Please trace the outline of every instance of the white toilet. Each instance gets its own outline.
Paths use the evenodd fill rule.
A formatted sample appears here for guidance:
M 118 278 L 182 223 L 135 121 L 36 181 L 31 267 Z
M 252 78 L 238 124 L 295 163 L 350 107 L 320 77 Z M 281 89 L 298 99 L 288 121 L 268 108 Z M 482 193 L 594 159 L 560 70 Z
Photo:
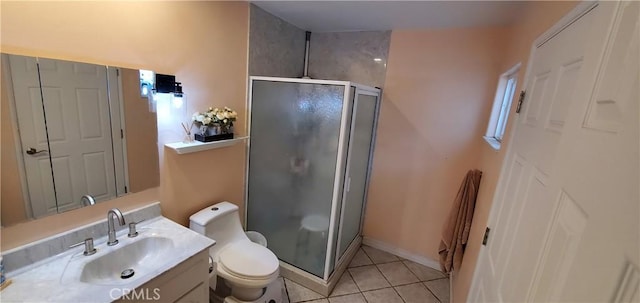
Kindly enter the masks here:
M 281 291 L 267 289 L 271 284 L 280 286 L 280 283 L 272 283 L 279 277 L 279 262 L 275 254 L 265 247 L 250 241 L 246 235 L 240 223 L 237 205 L 227 202 L 221 202 L 198 212 L 190 217 L 190 228 L 195 231 L 216 241 L 215 245 L 210 248 L 209 253 L 213 261 L 213 275 L 210 279 L 210 285 L 212 289 L 216 289 L 217 276 L 221 277 L 231 289 L 231 297 L 226 298 L 224 302 L 281 302 L 283 298 L 275 298 Z M 268 295 L 272 297 L 265 298 Z

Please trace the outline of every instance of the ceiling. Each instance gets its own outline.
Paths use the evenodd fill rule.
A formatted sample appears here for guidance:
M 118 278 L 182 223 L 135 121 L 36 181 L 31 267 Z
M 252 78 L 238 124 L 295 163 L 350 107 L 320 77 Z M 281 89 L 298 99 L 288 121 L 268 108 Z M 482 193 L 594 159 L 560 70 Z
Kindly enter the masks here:
M 314 32 L 352 31 L 405 29 L 414 29 L 506 25 L 514 22 L 526 2 L 518 1 L 316 1 L 311 0 L 293 1 L 277 1 L 259 0 L 252 3 L 302 29 Z

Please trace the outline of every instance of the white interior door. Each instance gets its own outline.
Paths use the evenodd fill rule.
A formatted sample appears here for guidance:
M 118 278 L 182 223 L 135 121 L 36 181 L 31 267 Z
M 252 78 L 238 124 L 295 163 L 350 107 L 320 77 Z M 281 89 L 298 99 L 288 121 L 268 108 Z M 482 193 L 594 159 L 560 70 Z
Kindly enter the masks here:
M 489 222 L 491 230 L 486 248 L 481 250 L 469 302 L 555 302 L 560 301 L 583 302 L 624 302 L 640 300 L 640 236 L 639 151 L 640 47 L 640 1 L 614 3 L 582 4 L 560 23 L 568 26 L 557 26 L 544 36 L 551 37 L 534 48 L 528 70 L 527 93 L 523 112 L 519 115 L 500 179 Z
M 125 124 L 124 113 L 125 113 L 123 101 L 124 99 L 122 89 L 122 76 L 119 67 L 107 67 L 107 71 L 109 95 L 109 102 L 111 129 L 114 157 L 114 162 L 116 182 L 116 195 L 119 197 L 129 193 L 128 161 L 126 151 Z
M 43 109 L 37 63 L 35 58 L 15 55 L 3 55 L 3 59 L 8 57 L 11 79 L 13 90 L 13 94 L 22 150 L 22 160 L 24 164 L 28 195 L 31 206 L 31 213 L 35 219 L 57 211 L 53 179 L 49 156 Z M 36 153 L 27 153 L 30 149 L 34 149 Z
M 46 117 L 54 179 L 59 212 L 80 207 L 80 198 L 87 194 L 91 195 L 98 201 L 116 198 L 116 187 L 112 141 L 112 135 L 109 108 L 107 82 L 107 71 L 105 66 L 40 58 L 39 67 Z

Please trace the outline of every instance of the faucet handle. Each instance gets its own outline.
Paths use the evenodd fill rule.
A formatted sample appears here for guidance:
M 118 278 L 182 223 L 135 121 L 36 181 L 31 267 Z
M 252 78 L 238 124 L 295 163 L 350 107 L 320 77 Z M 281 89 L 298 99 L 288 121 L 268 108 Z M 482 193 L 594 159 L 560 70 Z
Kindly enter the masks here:
M 135 222 L 130 222 L 129 225 L 129 231 L 128 236 L 129 238 L 133 238 L 137 236 L 138 236 L 138 231 L 137 233 L 136 226 L 137 224 L 142 222 L 146 220 L 145 219 Z
M 97 251 L 94 247 L 93 238 L 88 238 L 83 241 L 69 246 L 69 248 L 73 248 L 84 244 L 85 248 L 84 253 L 82 253 L 86 256 L 92 255 L 96 253 Z

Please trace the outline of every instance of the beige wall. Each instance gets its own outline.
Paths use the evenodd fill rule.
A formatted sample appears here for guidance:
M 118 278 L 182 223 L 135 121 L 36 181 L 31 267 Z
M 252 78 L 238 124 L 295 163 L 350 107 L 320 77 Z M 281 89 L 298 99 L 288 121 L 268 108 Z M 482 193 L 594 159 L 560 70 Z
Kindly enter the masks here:
M 495 151 L 486 144 L 482 145 L 479 151 L 481 158 L 479 167 L 483 172 L 483 176 L 476 205 L 473 223 L 471 228 L 469 241 L 460 270 L 456 273 L 453 286 L 455 302 L 465 302 L 467 297 L 490 210 L 495 190 L 505 154 L 505 148 L 509 142 L 511 126 L 515 118 L 514 114 L 516 106 L 512 106 L 505 137 L 503 148 L 499 151 Z M 529 2 L 518 22 L 513 27 L 503 60 L 501 62 L 501 72 L 505 71 L 519 62 L 523 63 L 519 73 L 517 93 L 523 88 L 525 72 L 532 43 L 539 36 L 573 8 L 577 2 L 561 1 L 545 2 L 541 1 Z M 484 123 L 488 122 L 489 117 L 487 113 Z
M 5 73 L 1 73 L 0 85 L 1 105 L 0 111 L 1 115 L 0 152 L 1 163 L 0 164 L 0 199 L 7 201 L 12 201 L 12 203 L 3 203 L 0 212 L 1 217 L 0 221 L 3 226 L 12 225 L 16 223 L 25 221 L 27 217 L 24 205 L 24 198 L 22 192 L 22 185 L 19 177 L 18 162 L 14 132 L 11 116 L 9 92 L 4 86 L 6 80 Z
M 243 2 L 13 2 L 1 1 L 0 46 L 3 52 L 119 66 L 137 69 L 143 68 L 177 76 L 188 96 L 188 113 L 211 106 L 230 106 L 240 113 L 236 129 L 239 134 L 244 134 L 247 63 L 248 23 L 248 4 Z M 186 225 L 189 215 L 215 201 L 228 200 L 241 205 L 243 196 L 244 150 L 243 145 L 179 156 L 167 150 L 161 160 L 160 198 L 164 216 Z M 5 238 L 37 229 L 45 234 L 49 234 L 37 220 L 2 230 L 2 250 L 8 249 Z M 174 126 L 179 131 L 158 137 L 159 144 L 183 140 L 180 124 Z M 82 212 L 73 211 L 64 217 L 69 219 L 55 223 L 72 225 L 83 217 Z
M 486 129 L 486 121 L 494 95 L 509 29 L 499 27 L 488 28 L 411 31 L 396 31 L 392 33 L 384 93 L 378 129 L 376 146 L 363 235 L 438 261 L 438 249 L 442 227 L 464 176 L 469 169 L 479 168 L 483 143 L 482 136 Z
M 149 110 L 149 103 L 147 98 L 140 95 L 140 79 L 139 70 L 122 68 L 121 71 L 123 103 L 126 134 L 126 150 L 128 167 L 129 187 L 129 192 L 138 192 L 146 189 L 158 187 L 160 183 L 159 158 L 156 146 L 158 143 L 158 132 L 156 119 L 157 114 Z

